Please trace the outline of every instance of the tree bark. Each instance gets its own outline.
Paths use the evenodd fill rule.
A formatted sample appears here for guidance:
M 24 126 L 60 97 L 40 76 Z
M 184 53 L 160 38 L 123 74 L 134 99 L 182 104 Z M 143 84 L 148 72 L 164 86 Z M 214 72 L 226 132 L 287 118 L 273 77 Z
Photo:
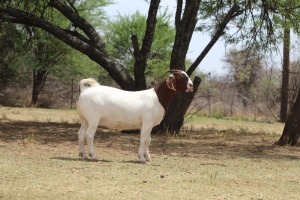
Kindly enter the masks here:
M 200 4 L 200 0 L 189 0 L 187 3 L 186 1 L 184 11 L 182 14 L 182 8 L 183 2 L 182 0 L 178 0 L 177 3 L 177 7 L 175 15 L 175 24 L 176 32 L 174 44 L 172 54 L 171 53 L 170 69 L 178 69 L 186 71 L 185 70 L 185 60 L 188 49 L 192 36 L 194 32 L 197 21 L 197 16 Z
M 284 145 L 290 145 L 294 146 L 297 144 L 300 134 L 300 90 L 299 88 L 298 94 L 296 100 L 291 109 L 286 121 L 283 132 L 280 138 L 275 144 L 283 146 Z
M 286 26 L 285 24 L 284 31 L 283 50 L 283 64 L 282 77 L 281 96 L 280 118 L 281 123 L 282 122 L 285 122 L 287 118 L 288 112 L 288 100 L 289 76 L 289 67 L 290 61 L 289 57 L 290 41 L 290 29 L 287 24 Z
M 32 93 L 31 106 L 33 107 L 37 107 L 38 105 L 38 98 L 40 93 L 43 88 L 46 81 L 48 75 L 48 71 L 46 70 L 36 70 L 38 71 L 33 71 L 33 82 Z
M 135 61 L 134 66 L 134 73 L 136 89 L 139 90 L 147 89 L 145 71 L 147 64 L 148 56 L 151 51 L 151 47 L 154 39 L 154 36 L 157 19 L 157 13 L 159 8 L 160 0 L 151 0 L 147 19 L 145 35 L 144 36 L 142 45 L 140 51 L 139 48 L 138 43 L 137 36 L 132 37 L 133 42 L 134 50 Z

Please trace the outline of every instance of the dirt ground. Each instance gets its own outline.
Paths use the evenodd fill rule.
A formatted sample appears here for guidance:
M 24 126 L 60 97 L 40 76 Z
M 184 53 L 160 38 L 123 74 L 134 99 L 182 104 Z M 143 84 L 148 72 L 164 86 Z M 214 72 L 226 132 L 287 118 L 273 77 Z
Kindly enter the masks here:
M 300 147 L 279 147 L 272 144 L 278 139 L 278 135 L 262 133 L 243 133 L 225 129 L 218 131 L 211 129 L 192 130 L 184 131 L 178 136 L 153 135 L 150 150 L 153 160 L 151 164 L 138 164 L 136 155 L 139 143 L 139 134 L 124 134 L 99 128 L 95 137 L 95 147 L 99 160 L 95 162 L 82 161 L 78 157 L 78 151 L 77 132 L 80 127 L 79 123 L 31 121 L 11 120 L 8 115 L 0 120 L 0 199 L 158 199 L 298 199 L 300 194 Z M 23 111 L 14 113 L 21 118 Z
M 296 147 L 279 147 L 272 144 L 278 139 L 278 135 L 261 135 L 260 133 L 252 134 L 246 134 L 226 133 L 226 131 L 212 132 L 209 130 L 201 130 L 201 132 L 194 130 L 189 130 L 178 136 L 174 136 L 152 135 L 151 152 L 155 154 L 163 154 L 183 156 L 199 157 L 204 156 L 217 158 L 225 155 L 231 157 L 263 158 L 271 156 L 300 159 L 300 149 Z M 49 146 L 54 146 L 68 144 L 69 147 L 74 145 L 75 150 L 77 147 L 77 133 L 80 126 L 79 124 L 35 122 L 11 121 L 9 122 L 2 122 L 0 126 L 0 142 L 9 144 L 20 143 L 24 145 L 31 143 Z M 112 148 L 113 150 L 120 151 L 130 152 L 134 155 L 137 150 L 139 143 L 139 134 L 123 134 L 117 131 L 112 131 L 99 128 L 95 136 L 95 142 L 97 146 Z

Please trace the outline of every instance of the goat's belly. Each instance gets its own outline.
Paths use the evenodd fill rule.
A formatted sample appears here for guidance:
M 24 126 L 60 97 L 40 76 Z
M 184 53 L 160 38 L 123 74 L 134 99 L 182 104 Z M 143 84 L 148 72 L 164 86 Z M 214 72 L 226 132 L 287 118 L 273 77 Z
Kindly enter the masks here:
M 103 126 L 110 129 L 123 130 L 128 130 L 141 128 L 142 123 L 141 122 L 140 120 L 130 120 L 130 116 L 129 115 L 127 120 L 111 119 L 104 118 L 100 120 L 100 126 Z

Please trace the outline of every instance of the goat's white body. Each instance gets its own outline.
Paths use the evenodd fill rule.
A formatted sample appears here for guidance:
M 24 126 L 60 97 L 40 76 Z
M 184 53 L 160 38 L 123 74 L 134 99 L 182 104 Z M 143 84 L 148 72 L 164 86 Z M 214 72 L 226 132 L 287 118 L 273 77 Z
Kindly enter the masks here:
M 97 123 L 110 129 L 124 130 L 142 128 L 142 126 L 147 124 L 158 125 L 161 121 L 164 115 L 164 111 L 153 88 L 147 90 L 135 92 L 131 92 L 105 86 L 101 86 L 97 86 L 86 89 L 81 93 L 77 104 L 77 108 L 80 116 L 89 122 Z
M 138 156 L 141 162 L 150 161 L 149 148 L 151 137 L 151 131 L 154 126 L 159 124 L 163 118 L 165 111 L 160 103 L 154 88 L 142 91 L 132 92 L 122 90 L 97 84 L 90 86 L 85 86 L 85 83 L 89 81 L 89 79 L 84 79 L 79 83 L 81 92 L 77 102 L 77 107 L 81 121 L 81 127 L 78 134 L 79 140 L 79 149 L 81 158 L 85 158 L 84 145 L 85 139 L 87 142 L 89 150 L 89 154 L 92 159 L 96 159 L 93 143 L 94 135 L 97 129 L 98 125 L 107 127 L 107 128 L 120 130 L 141 129 L 140 147 L 139 149 Z

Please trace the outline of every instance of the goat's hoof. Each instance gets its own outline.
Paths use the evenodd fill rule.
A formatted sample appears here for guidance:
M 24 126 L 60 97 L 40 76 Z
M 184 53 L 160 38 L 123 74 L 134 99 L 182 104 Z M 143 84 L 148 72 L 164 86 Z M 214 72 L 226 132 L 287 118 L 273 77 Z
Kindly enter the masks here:
M 146 162 L 146 160 L 144 156 L 138 155 L 139 162 L 143 164 L 147 163 Z
M 87 159 L 86 158 L 86 157 L 85 153 L 79 153 L 79 157 L 83 160 Z
M 151 162 L 151 158 L 149 154 L 147 155 L 146 153 L 145 158 L 145 159 L 147 162 Z
M 98 159 L 97 158 L 95 154 L 90 153 L 89 155 L 90 159 L 94 161 Z

